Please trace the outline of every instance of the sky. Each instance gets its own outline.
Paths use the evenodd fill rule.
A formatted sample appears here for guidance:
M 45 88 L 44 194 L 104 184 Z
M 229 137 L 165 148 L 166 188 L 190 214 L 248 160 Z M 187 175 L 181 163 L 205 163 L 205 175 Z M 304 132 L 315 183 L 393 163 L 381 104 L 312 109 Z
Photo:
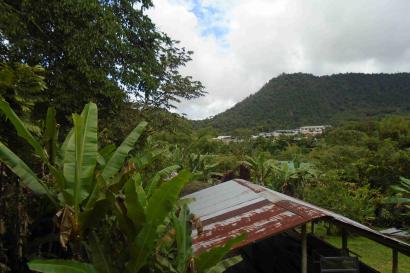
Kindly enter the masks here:
M 350 72 L 376 73 L 383 72 L 389 73 L 410 71 L 410 0 L 266 0 L 154 0 L 155 7 L 147 12 L 159 29 L 174 39 L 180 41 L 180 45 L 194 51 L 193 60 L 180 70 L 182 74 L 189 75 L 202 82 L 207 92 L 206 96 L 178 104 L 177 112 L 184 114 L 191 119 L 203 119 L 224 111 L 258 90 L 270 79 L 282 73 L 302 72 L 323 75 Z

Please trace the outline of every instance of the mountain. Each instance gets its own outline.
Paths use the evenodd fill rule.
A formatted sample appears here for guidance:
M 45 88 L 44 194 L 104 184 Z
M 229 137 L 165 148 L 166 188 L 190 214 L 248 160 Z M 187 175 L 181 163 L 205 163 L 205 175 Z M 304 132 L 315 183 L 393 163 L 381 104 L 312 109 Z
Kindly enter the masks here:
M 356 119 L 372 116 L 379 116 L 389 114 L 397 114 L 410 113 L 410 73 L 378 74 L 349 73 L 326 76 L 318 76 L 302 73 L 284 74 L 272 79 L 257 92 L 251 95 L 231 108 L 209 119 L 203 120 L 198 123 L 200 127 L 211 126 L 223 132 L 228 132 L 240 128 L 247 128 L 261 130 L 269 130 L 281 128 L 292 128 L 305 125 L 334 124 L 341 120 Z

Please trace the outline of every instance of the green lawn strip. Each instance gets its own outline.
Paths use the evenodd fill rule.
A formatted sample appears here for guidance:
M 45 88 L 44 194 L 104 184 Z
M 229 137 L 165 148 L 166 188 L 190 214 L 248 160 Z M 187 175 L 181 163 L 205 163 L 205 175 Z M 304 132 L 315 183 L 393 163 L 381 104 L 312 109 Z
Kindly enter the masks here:
M 366 238 L 357 236 L 350 236 L 348 240 L 348 248 L 352 251 L 360 255 L 360 260 L 366 264 L 383 273 L 392 273 L 392 251 L 391 249 Z M 399 273 L 405 273 L 410 272 L 410 257 L 399 253 Z M 335 246 L 339 248 L 341 247 L 341 240 L 340 236 L 324 236 L 325 240 Z

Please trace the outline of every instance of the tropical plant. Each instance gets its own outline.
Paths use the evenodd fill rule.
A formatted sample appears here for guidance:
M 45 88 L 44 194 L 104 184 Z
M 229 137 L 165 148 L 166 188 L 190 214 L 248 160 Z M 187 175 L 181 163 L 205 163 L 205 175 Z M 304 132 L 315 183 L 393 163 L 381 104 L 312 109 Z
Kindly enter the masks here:
M 268 179 L 270 179 L 274 169 L 275 160 L 271 159 L 268 159 L 265 153 L 259 153 L 256 157 L 246 156 L 245 155 L 246 160 L 241 162 L 243 164 L 249 167 L 250 168 L 253 181 L 259 184 L 266 185 L 270 184 L 269 183 Z
M 190 174 L 186 171 L 182 171 L 179 175 L 157 187 L 151 195 L 143 188 L 140 175 L 136 173 L 125 182 L 121 190 L 116 194 L 112 192 L 107 193 L 108 206 L 112 211 L 118 225 L 107 236 L 111 238 L 117 228 L 123 237 L 123 242 L 116 242 L 124 247 L 117 258 L 109 243 L 105 244 L 100 243 L 107 240 L 103 234 L 98 234 L 98 229 L 88 237 L 85 242 L 90 250 L 89 255 L 91 263 L 81 263 L 62 260 L 32 260 L 29 264 L 30 269 L 42 272 L 61 272 L 61 265 L 67 264 L 75 270 L 88 270 L 84 272 L 139 272 L 144 268 L 158 266 L 158 257 L 162 252 L 158 250 L 165 240 L 164 236 L 176 229 L 178 233 L 178 242 L 177 249 L 178 253 L 186 253 L 185 258 L 178 258 L 178 268 L 182 270 L 187 268 L 191 253 L 186 250 L 191 247 L 189 240 L 190 234 L 184 232 L 183 226 L 189 225 L 190 215 L 183 206 L 173 224 L 168 226 L 169 219 L 176 213 L 179 195 L 182 188 L 190 179 Z M 173 268 L 172 260 L 168 259 L 168 268 Z M 119 264 L 115 258 L 124 263 Z
M 244 239 L 244 234 L 229 241 L 223 246 L 212 249 L 197 256 L 193 256 L 192 247 L 190 222 L 192 217 L 187 208 L 186 204 L 187 200 L 178 201 L 178 194 L 184 185 L 189 181 L 190 175 L 187 171 L 182 171 L 178 176 L 158 187 L 151 197 L 147 197 L 145 190 L 141 186 L 138 174 L 127 181 L 124 187 L 124 200 L 115 203 L 116 208 L 115 215 L 118 219 L 119 228 L 126 237 L 128 248 L 122 249 L 122 253 L 126 252 L 128 259 L 123 267 L 115 263 L 111 257 L 113 252 L 105 246 L 98 245 L 98 238 L 89 241 L 93 263 L 80 263 L 76 261 L 58 260 L 32 260 L 29 264 L 30 269 L 44 273 L 63 272 L 66 267 L 76 272 L 98 272 L 103 273 L 108 272 L 112 273 L 121 272 L 138 272 L 156 268 L 163 272 L 175 272 L 179 273 L 190 272 L 206 273 L 211 272 L 218 272 L 224 265 L 219 263 L 230 250 L 233 245 Z M 240 261 L 236 259 L 229 264 Z
M 5 100 L 11 105 L 16 113 L 17 113 L 27 129 L 34 135 L 39 135 L 41 131 L 41 126 L 38 115 L 36 114 L 35 105 L 45 100 L 45 92 L 46 86 L 43 75 L 45 74 L 44 69 L 39 66 L 30 66 L 26 64 L 21 64 L 17 63 L 13 64 L 8 64 L 0 61 L 0 100 Z M 22 151 L 26 148 L 20 140 L 16 136 L 11 124 L 10 124 L 4 119 L 0 117 L 0 140 L 5 142 L 15 151 Z M 29 156 L 25 156 L 27 161 Z
M 391 186 L 391 188 L 396 194 L 391 198 L 391 202 L 395 203 L 396 205 L 400 207 L 404 207 L 406 210 L 406 214 L 410 214 L 410 179 L 404 177 L 400 177 L 399 185 L 395 185 Z
M 246 234 L 241 234 L 241 235 L 229 240 L 226 244 L 222 246 L 216 247 L 206 252 L 204 252 L 195 257 L 195 268 L 193 272 L 204 273 L 219 272 L 224 266 L 221 261 L 229 252 L 234 245 L 240 242 L 246 238 Z M 228 259 L 227 263 L 228 262 L 231 266 L 241 260 L 236 258 L 234 259 Z
M 5 164 L 20 178 L 21 184 L 36 193 L 46 195 L 57 209 L 59 240 L 62 247 L 71 249 L 75 260 L 49 259 L 33 259 L 28 265 L 30 269 L 41 272 L 95 272 L 105 273 L 126 272 L 139 272 L 168 262 L 167 269 L 171 269 L 175 272 L 186 272 L 194 258 L 191 249 L 189 222 L 191 218 L 185 202 L 179 200 L 180 191 L 193 178 L 189 172 L 183 170 L 171 179 L 169 175 L 177 170 L 180 166 L 169 166 L 148 177 L 142 172 L 160 152 L 155 150 L 138 154 L 126 161 L 147 124 L 143 122 L 133 130 L 118 148 L 110 145 L 98 150 L 97 127 L 97 106 L 92 103 L 87 104 L 80 115 L 73 114 L 73 128 L 60 146 L 57 140 L 58 133 L 54 110 L 50 108 L 47 115 L 44 133 L 44 146 L 37 141 L 25 127 L 19 118 L 5 101 L 0 101 L 0 108 L 16 129 L 19 135 L 30 144 L 48 172 L 40 177 L 22 160 L 2 143 L 0 143 L 0 160 Z M 118 236 L 117 245 L 122 246 L 121 252 L 108 247 L 113 236 Z M 210 265 L 219 261 L 222 257 L 212 256 Z M 175 239 L 171 239 L 167 244 L 167 234 L 176 234 Z M 174 253 L 176 259 L 171 259 L 167 254 Z
M 115 181 L 116 175 L 123 176 L 125 172 L 120 172 L 125 160 L 148 123 L 143 122 L 132 131 L 120 146 L 116 150 L 112 147 L 103 149 L 98 153 L 97 124 L 98 120 L 97 107 L 93 102 L 86 105 L 81 115 L 73 114 L 74 127 L 60 146 L 57 142 L 57 127 L 54 110 L 50 108 L 47 114 L 44 136 L 44 146 L 32 136 L 19 118 L 5 101 L 0 101 L 0 108 L 16 129 L 19 135 L 27 141 L 33 148 L 36 154 L 41 160 L 43 165 L 49 170 L 49 174 L 39 177 L 20 158 L 0 142 L 0 160 L 5 164 L 20 178 L 22 185 L 27 187 L 36 193 L 45 194 L 60 211 L 58 211 L 60 231 L 60 242 L 64 248 L 70 239 L 80 240 L 88 224 L 88 218 L 92 216 L 96 204 L 105 198 L 100 195 Z
M 188 158 L 188 168 L 195 176 L 195 178 L 201 181 L 213 184 L 215 181 L 216 183 L 215 177 L 221 176 L 223 175 L 215 170 L 221 164 L 218 160 L 217 156 L 209 155 L 204 155 L 192 153 Z
M 337 174 L 333 173 L 329 173 L 316 180 L 313 180 L 306 184 L 302 190 L 303 198 L 307 201 L 327 209 L 334 211 L 352 219 L 356 220 L 362 223 L 369 223 L 375 219 L 375 211 L 381 202 L 381 196 L 377 189 L 372 189 L 369 185 L 363 186 L 359 186 L 358 184 L 341 181 Z
M 279 161 L 274 165 L 272 175 L 272 182 L 271 187 L 275 190 L 291 195 L 297 194 L 301 196 L 300 190 L 304 187 L 306 183 L 317 177 L 317 171 L 311 164 L 305 163 L 301 163 L 297 161 Z

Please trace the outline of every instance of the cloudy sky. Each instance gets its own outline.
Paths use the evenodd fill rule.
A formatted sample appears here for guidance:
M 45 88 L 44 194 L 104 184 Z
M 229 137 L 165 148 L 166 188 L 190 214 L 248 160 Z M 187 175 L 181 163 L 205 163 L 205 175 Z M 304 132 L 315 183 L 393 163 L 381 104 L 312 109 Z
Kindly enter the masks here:
M 150 16 L 160 29 L 181 42 L 182 46 L 194 51 L 193 60 L 182 70 L 183 74 L 191 75 L 205 85 L 208 95 L 199 99 L 181 103 L 177 110 L 193 119 L 200 119 L 214 115 L 231 107 L 242 99 L 255 92 L 271 78 L 281 73 L 304 72 L 320 75 L 344 72 L 395 72 L 410 71 L 410 0 L 404 0 L 270 0 L 154 0 L 155 8 L 149 11 Z

